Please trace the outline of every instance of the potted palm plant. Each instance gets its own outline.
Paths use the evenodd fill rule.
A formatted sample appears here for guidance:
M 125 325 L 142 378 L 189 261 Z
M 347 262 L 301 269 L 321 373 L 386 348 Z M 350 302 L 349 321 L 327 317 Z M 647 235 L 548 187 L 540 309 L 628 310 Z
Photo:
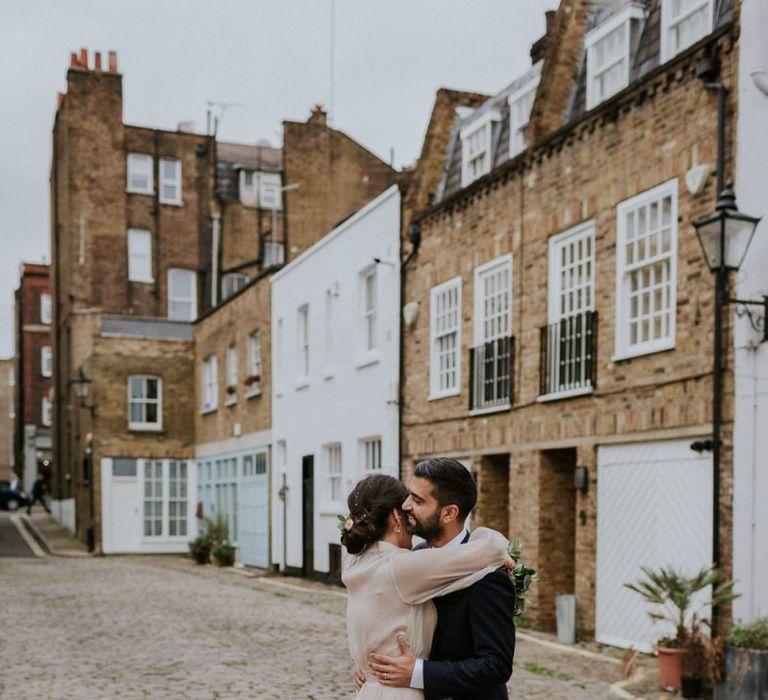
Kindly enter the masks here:
M 709 626 L 709 621 L 702 614 L 708 605 L 721 605 L 731 601 L 738 595 L 733 592 L 734 581 L 724 579 L 720 570 L 714 567 L 705 567 L 689 578 L 671 567 L 662 567 L 657 570 L 642 567 L 644 578 L 633 584 L 629 583 L 624 585 L 641 596 L 654 607 L 648 613 L 653 620 L 671 623 L 675 630 L 675 636 L 662 638 L 657 643 L 660 683 L 661 688 L 679 690 L 682 686 L 682 678 L 686 679 L 683 697 L 697 697 L 700 689 L 701 680 L 705 675 L 709 658 L 709 640 L 702 627 Z M 696 605 L 696 594 L 711 587 L 712 591 L 709 601 Z

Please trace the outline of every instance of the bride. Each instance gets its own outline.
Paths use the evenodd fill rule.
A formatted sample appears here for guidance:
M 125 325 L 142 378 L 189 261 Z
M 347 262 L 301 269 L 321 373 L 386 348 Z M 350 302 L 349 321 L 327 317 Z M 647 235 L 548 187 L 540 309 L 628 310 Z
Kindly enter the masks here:
M 406 531 L 401 507 L 409 492 L 401 482 L 390 476 L 378 474 L 366 477 L 358 483 L 348 497 L 349 516 L 343 527 L 341 541 L 351 556 L 343 569 L 342 580 L 348 591 L 347 622 L 350 651 L 356 667 L 364 671 L 367 679 L 357 695 L 358 700 L 423 700 L 423 690 L 384 686 L 377 682 L 368 665 L 368 657 L 371 652 L 393 656 L 399 655 L 398 635 L 405 635 L 417 657 L 428 657 L 437 620 L 436 608 L 430 599 L 469 587 L 506 562 L 508 541 L 501 534 L 485 528 L 476 528 L 467 544 L 458 547 L 412 550 L 412 537 Z

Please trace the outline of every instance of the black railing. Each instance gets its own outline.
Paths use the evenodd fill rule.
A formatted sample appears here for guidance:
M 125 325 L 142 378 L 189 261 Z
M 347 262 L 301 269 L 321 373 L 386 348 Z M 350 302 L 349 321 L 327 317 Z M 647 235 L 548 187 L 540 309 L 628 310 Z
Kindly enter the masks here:
M 540 394 L 547 395 L 592 388 L 596 385 L 597 325 L 597 312 L 590 311 L 570 316 L 540 329 L 541 339 Z
M 514 337 L 503 337 L 470 349 L 470 410 L 478 410 L 510 407 L 512 403 L 513 383 Z

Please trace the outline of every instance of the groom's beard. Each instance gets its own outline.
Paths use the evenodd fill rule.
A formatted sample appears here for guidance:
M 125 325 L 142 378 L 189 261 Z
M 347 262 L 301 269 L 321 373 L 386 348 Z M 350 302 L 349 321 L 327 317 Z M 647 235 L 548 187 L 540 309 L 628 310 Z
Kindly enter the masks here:
M 412 535 L 416 535 L 428 541 L 432 541 L 438 539 L 442 531 L 440 523 L 440 509 L 438 509 L 424 521 L 418 521 L 411 513 L 407 514 L 405 525 L 406 532 Z

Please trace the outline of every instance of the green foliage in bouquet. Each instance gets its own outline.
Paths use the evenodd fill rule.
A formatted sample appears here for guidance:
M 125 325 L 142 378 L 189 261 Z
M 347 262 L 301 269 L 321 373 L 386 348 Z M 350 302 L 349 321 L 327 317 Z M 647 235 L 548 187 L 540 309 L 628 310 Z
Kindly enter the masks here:
M 538 579 L 536 571 L 531 567 L 521 561 L 522 556 L 520 542 L 517 540 L 510 540 L 508 548 L 508 553 L 509 557 L 514 563 L 514 567 L 510 570 L 508 574 L 516 593 L 515 602 L 514 617 L 520 617 L 525 613 L 527 605 L 527 601 L 526 597 L 531 587 Z

